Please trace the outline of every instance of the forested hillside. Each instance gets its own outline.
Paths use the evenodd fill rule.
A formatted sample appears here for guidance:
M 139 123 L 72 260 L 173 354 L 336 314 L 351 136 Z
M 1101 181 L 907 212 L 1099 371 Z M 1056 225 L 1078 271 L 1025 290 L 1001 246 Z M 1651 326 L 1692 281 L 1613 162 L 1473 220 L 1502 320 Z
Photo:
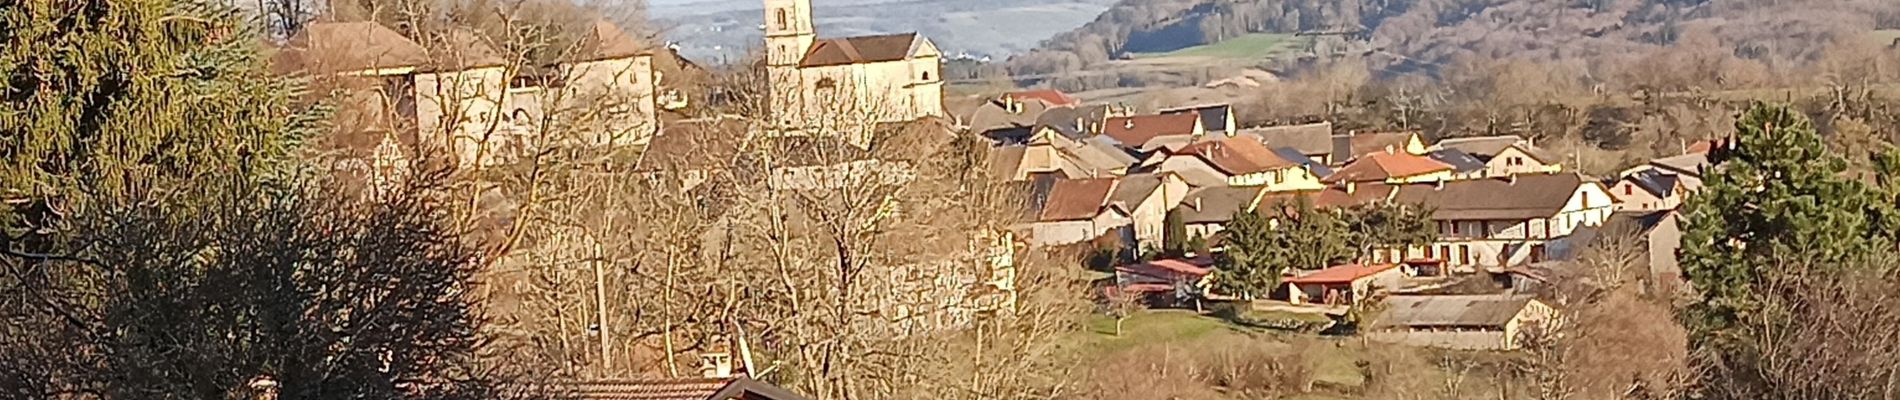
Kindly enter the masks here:
M 1089 24 L 1044 42 L 1039 48 L 1011 59 L 1007 67 L 1014 76 L 1049 77 L 1049 82 L 1073 89 L 1088 89 L 1120 83 L 1065 79 L 1063 75 L 1115 60 L 1125 54 L 1182 48 L 1255 32 L 1368 32 L 1370 68 L 1381 78 L 1417 72 L 1434 74 L 1451 64 L 1474 58 L 1586 64 L 1595 77 L 1638 61 L 1650 51 L 1684 42 L 1764 63 L 1769 67 L 1783 67 L 1819 60 L 1823 46 L 1815 45 L 1844 39 L 1863 40 L 1874 30 L 1900 27 L 1900 2 L 1885 0 L 1255 0 L 1124 0 Z

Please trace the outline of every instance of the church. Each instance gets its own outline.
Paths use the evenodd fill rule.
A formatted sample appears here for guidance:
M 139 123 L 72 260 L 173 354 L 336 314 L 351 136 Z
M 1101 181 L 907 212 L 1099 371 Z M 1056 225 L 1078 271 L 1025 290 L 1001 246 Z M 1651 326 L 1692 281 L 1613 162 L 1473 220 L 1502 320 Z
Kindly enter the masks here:
M 822 39 L 816 38 L 811 0 L 765 0 L 766 69 L 770 83 L 770 105 L 776 121 L 788 130 L 853 130 L 854 124 L 861 122 L 886 123 L 944 116 L 940 50 L 930 41 L 918 33 Z

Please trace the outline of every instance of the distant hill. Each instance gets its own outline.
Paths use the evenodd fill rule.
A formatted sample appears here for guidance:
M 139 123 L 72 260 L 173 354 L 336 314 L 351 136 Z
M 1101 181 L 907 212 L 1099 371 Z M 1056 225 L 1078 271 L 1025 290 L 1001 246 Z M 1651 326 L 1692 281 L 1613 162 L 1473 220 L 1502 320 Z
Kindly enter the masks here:
M 1694 36 L 1742 57 L 1779 62 L 1808 62 L 1819 58 L 1821 45 L 1840 38 L 1862 38 L 1875 29 L 1900 28 L 1900 1 L 1886 0 L 1122 0 L 1087 25 L 1055 36 L 1034 49 L 1012 58 L 1007 64 L 1010 74 L 1075 91 L 1129 85 L 1127 76 L 1102 77 L 1098 70 L 1119 60 L 1203 45 L 1257 33 L 1343 33 L 1361 41 L 1375 71 L 1381 76 L 1434 71 L 1465 58 L 1486 59 L 1518 58 L 1535 61 L 1582 62 L 1623 58 Z
M 1032 48 L 1045 39 L 1093 20 L 1116 0 L 1060 0 L 1038 1 L 1004 0 L 815 0 L 814 5 L 820 38 L 915 31 L 925 34 L 951 55 L 964 54 L 979 58 L 992 57 L 999 60 Z M 762 5 L 756 0 L 670 0 L 652 3 L 650 13 L 660 26 L 667 29 L 665 37 L 681 46 L 683 53 L 697 60 L 717 63 L 721 58 L 737 58 L 761 42 Z

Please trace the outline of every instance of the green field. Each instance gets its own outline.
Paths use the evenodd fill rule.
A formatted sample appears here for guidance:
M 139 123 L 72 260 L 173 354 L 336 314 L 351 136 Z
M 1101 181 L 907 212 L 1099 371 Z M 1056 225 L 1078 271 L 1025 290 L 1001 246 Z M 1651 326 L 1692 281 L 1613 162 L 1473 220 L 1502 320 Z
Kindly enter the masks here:
M 1215 43 L 1185 48 L 1165 53 L 1136 53 L 1133 58 L 1140 59 L 1170 58 L 1177 57 L 1197 57 L 1227 59 L 1267 59 L 1281 56 L 1303 50 L 1309 45 L 1310 39 L 1283 33 L 1255 33 L 1232 38 Z

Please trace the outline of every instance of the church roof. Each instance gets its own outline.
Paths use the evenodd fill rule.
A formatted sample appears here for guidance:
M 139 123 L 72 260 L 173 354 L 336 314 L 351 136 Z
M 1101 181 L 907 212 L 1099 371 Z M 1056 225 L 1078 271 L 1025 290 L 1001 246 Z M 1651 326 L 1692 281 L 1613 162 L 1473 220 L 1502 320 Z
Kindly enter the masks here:
M 918 40 L 918 34 L 914 33 L 823 39 L 813 44 L 800 63 L 798 67 L 815 67 L 895 61 L 905 60 L 911 53 L 914 45 Z

